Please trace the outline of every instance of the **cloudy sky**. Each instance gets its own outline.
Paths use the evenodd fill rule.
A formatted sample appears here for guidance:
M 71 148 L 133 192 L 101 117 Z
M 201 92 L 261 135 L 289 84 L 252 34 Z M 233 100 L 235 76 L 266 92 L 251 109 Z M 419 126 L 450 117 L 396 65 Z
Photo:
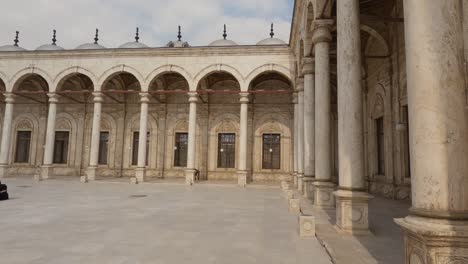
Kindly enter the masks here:
M 0 45 L 12 44 L 15 30 L 20 30 L 20 46 L 29 49 L 34 49 L 40 45 L 51 42 L 51 29 L 57 29 L 59 45 L 70 49 L 84 43 L 93 41 L 95 28 L 100 28 L 100 44 L 109 47 L 116 47 L 125 42 L 133 40 L 136 26 L 140 27 L 141 41 L 150 46 L 162 46 L 171 40 L 175 40 L 177 35 L 177 25 L 181 24 L 184 40 L 195 46 L 208 44 L 212 41 L 221 38 L 223 24 L 227 24 L 228 30 L 228 39 L 234 40 L 240 44 L 254 44 L 263 38 L 268 38 L 270 23 L 274 21 L 276 36 L 288 42 L 292 12 L 293 0 L 16 0 L 3 3 L 0 18 Z

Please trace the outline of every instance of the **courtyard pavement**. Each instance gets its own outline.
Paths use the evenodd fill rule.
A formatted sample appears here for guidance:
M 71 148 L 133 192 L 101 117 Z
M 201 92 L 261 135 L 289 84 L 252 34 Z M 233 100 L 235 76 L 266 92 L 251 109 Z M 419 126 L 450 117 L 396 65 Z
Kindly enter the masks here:
M 189 264 L 204 263 L 239 264 L 258 263 L 293 263 L 330 264 L 330 259 L 325 250 L 315 238 L 301 239 L 297 233 L 297 216 L 288 213 L 288 207 L 278 188 L 257 186 L 244 189 L 236 186 L 201 184 L 190 188 L 180 184 L 154 184 L 131 185 L 127 183 L 100 182 L 81 184 L 75 181 L 51 180 L 38 183 L 29 179 L 2 179 L 8 186 L 12 200 L 0 202 L 0 263 L 10 264 L 23 263 L 71 264 L 76 263 L 123 264 L 152 263 Z

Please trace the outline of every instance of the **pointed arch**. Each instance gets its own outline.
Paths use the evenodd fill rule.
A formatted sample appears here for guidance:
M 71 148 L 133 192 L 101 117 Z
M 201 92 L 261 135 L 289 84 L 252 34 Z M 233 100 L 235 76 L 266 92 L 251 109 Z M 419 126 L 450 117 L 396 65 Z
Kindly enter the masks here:
M 148 89 L 149 86 L 160 76 L 166 73 L 176 73 L 181 75 L 189 84 L 189 89 L 192 83 L 192 76 L 182 67 L 176 65 L 170 64 L 166 65 L 164 65 L 155 69 L 146 77 L 145 82 L 148 85 L 142 88 L 143 90 Z
M 142 89 L 147 86 L 145 82 L 145 79 L 141 73 L 137 70 L 131 66 L 123 64 L 122 64 L 115 66 L 107 70 L 102 74 L 99 77 L 97 82 L 97 86 L 94 90 L 100 91 L 101 87 L 114 76 L 119 74 L 120 73 L 128 73 L 132 75 L 136 78 L 140 85 Z
M 66 68 L 56 75 L 54 79 L 53 78 L 54 87 L 58 88 L 62 82 L 63 83 L 69 77 L 76 74 L 81 74 L 87 77 L 92 81 L 93 87 L 95 87 L 96 82 L 97 84 L 97 79 L 96 75 L 92 72 L 86 69 L 79 66 L 74 66 L 72 67 Z
M 34 66 L 33 67 L 29 67 L 22 69 L 13 75 L 13 76 L 9 81 L 9 87 L 8 87 L 10 90 L 6 92 L 10 92 L 14 91 L 21 82 L 22 81 L 26 78 L 32 75 L 37 75 L 43 78 L 46 82 L 48 86 L 50 92 L 54 92 L 56 88 L 52 85 L 53 83 L 52 79 L 49 74 L 45 71 L 41 69 Z
M 231 66 L 226 64 L 214 64 L 205 68 L 198 73 L 195 77 L 192 83 L 194 87 L 190 87 L 190 91 L 196 91 L 198 85 L 202 79 L 212 73 L 221 72 L 225 72 L 230 74 L 236 79 L 240 86 L 242 91 L 244 84 L 244 78 L 240 72 L 238 70 Z

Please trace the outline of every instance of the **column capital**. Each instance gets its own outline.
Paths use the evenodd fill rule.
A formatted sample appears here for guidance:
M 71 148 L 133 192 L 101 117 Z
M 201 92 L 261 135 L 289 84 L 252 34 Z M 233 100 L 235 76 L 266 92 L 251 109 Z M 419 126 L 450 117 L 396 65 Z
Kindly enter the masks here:
M 303 92 L 304 90 L 304 78 L 300 77 L 301 78 L 296 78 L 296 91 L 299 92 Z
M 314 74 L 315 72 L 315 58 L 311 57 L 304 57 L 302 61 L 303 68 L 302 69 L 302 73 L 303 75 L 307 75 Z
M 139 94 L 141 98 L 140 97 L 140 102 L 143 103 L 148 103 L 150 100 L 149 96 L 151 95 L 147 92 L 142 92 Z
M 5 98 L 5 103 L 13 103 L 15 100 L 16 95 L 12 93 L 5 93 L 3 94 Z
M 240 102 L 241 104 L 245 104 L 249 103 L 249 93 L 247 92 L 242 92 L 240 93 L 239 94 L 240 98 Z
M 312 42 L 315 44 L 322 42 L 330 42 L 332 41 L 331 28 L 334 24 L 334 20 L 328 19 L 324 19 L 322 20 L 315 20 L 312 25 L 314 29 L 313 32 L 312 38 Z
M 60 96 L 56 93 L 47 93 L 47 95 L 49 98 L 49 103 L 54 104 L 58 103 L 59 97 Z
M 189 103 L 197 103 L 199 98 L 198 97 L 198 93 L 196 92 L 189 92 L 187 93 L 189 97 Z
M 93 101 L 95 102 L 93 103 L 99 103 L 103 102 L 103 95 L 105 95 L 101 92 L 93 92 L 92 94 L 94 97 Z

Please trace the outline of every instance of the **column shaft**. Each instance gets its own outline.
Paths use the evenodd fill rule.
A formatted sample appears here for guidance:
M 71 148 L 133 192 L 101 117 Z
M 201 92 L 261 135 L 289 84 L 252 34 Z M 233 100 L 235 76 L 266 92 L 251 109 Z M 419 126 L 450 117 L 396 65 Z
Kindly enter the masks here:
M 196 130 L 197 110 L 198 94 L 195 92 L 189 92 L 189 116 L 188 139 L 187 163 L 186 178 L 186 184 L 191 185 L 194 183 L 196 170 L 195 165 L 195 155 L 196 147 L 195 149 L 196 141 Z
M 55 129 L 57 109 L 57 105 L 58 99 L 55 93 L 48 94 L 49 98 L 49 108 L 47 121 L 46 140 L 44 148 L 44 152 L 43 165 L 41 169 L 41 179 L 47 179 L 51 176 L 52 172 L 53 156 L 54 152 L 55 138 Z
M 246 186 L 248 179 L 247 180 L 248 175 L 247 170 L 247 158 L 248 136 L 248 104 L 249 100 L 248 97 L 248 93 L 241 93 L 240 96 L 240 135 L 239 149 L 238 182 L 239 186 Z
M 300 78 L 301 82 L 298 92 L 298 189 L 301 193 L 303 190 L 303 186 L 304 166 L 304 97 L 303 84 L 304 86 L 303 78 Z
M 3 124 L 2 136 L 1 140 L 0 159 L 0 178 L 6 177 L 6 170 L 9 164 L 9 156 L 11 141 L 12 124 L 14 104 L 14 95 L 10 93 L 5 93 L 5 108 Z
M 298 108 L 298 94 L 294 93 L 293 97 L 294 111 L 294 126 L 293 133 L 294 131 L 293 144 L 293 151 L 294 151 L 293 155 L 294 159 L 293 158 L 294 165 L 293 163 L 294 168 L 293 177 L 293 182 L 294 186 L 297 186 L 298 166 L 298 117 L 299 113 Z
M 138 157 L 136 175 L 137 182 L 144 182 L 145 180 L 146 172 L 145 172 L 147 156 L 147 143 L 148 121 L 148 111 L 149 93 L 140 93 L 141 99 L 140 121 L 139 134 Z
M 96 176 L 96 170 L 98 165 L 99 149 L 100 131 L 101 119 L 102 103 L 103 99 L 102 97 L 102 93 L 98 92 L 93 93 L 94 99 L 94 109 L 93 116 L 92 133 L 91 137 L 90 156 L 89 166 L 87 174 L 89 180 L 94 180 Z
M 304 76 L 304 98 L 303 102 L 304 112 L 303 122 L 304 126 L 303 145 L 303 153 L 304 157 L 303 162 L 304 171 L 303 186 L 304 197 L 308 198 L 313 197 L 313 181 L 315 173 L 315 62 L 313 58 L 309 57 L 305 57 L 303 60 L 303 68 L 302 72 Z

